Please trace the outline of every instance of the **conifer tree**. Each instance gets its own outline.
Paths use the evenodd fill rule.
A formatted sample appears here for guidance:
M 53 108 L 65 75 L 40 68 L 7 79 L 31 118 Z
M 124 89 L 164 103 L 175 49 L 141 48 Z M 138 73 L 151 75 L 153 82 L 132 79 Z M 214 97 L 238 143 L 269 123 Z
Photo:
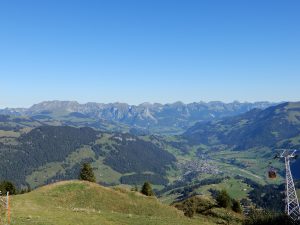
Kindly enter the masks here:
M 153 191 L 150 183 L 149 182 L 145 182 L 141 190 L 141 193 L 147 196 L 154 196 L 154 192 Z
M 4 181 L 0 182 L 0 190 L 2 194 L 6 194 L 8 192 L 12 195 L 17 194 L 17 190 L 15 186 L 12 182 L 8 181 Z
M 216 200 L 219 206 L 223 208 L 229 208 L 231 205 L 231 199 L 229 195 L 226 190 L 222 190 L 221 193 L 220 191 L 216 199 Z
M 233 199 L 231 200 L 232 202 L 232 210 L 238 213 L 242 213 L 242 208 L 240 202 L 237 200 Z
M 93 182 L 96 182 L 96 179 L 92 168 L 90 164 L 86 163 L 84 163 L 82 167 L 80 172 L 79 179 L 82 180 Z

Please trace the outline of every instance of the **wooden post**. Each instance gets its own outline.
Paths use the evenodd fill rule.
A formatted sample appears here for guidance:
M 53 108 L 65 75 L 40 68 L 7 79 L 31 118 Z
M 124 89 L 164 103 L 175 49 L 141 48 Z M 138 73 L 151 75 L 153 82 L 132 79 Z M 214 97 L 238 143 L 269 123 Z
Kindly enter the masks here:
M 7 192 L 7 206 L 6 204 L 7 208 L 7 221 L 8 225 L 10 224 L 10 199 L 9 192 Z

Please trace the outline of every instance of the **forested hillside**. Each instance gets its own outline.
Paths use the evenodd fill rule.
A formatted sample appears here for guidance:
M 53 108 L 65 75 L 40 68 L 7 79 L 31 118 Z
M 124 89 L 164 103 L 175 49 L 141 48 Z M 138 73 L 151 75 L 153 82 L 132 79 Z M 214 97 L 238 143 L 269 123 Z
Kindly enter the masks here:
M 19 136 L 12 138 L 11 136 L 9 141 L 5 138 L 1 139 L 0 151 L 2 159 L 0 166 L 1 171 L 0 180 L 7 179 L 24 186 L 28 183 L 34 186 L 65 179 L 77 179 L 80 167 L 83 162 L 94 163 L 94 167 L 99 170 L 99 179 L 105 171 L 117 176 L 114 182 L 119 182 L 132 183 L 138 181 L 137 183 L 145 182 L 141 178 L 146 171 L 148 173 L 144 179 L 151 177 L 161 183 L 166 183 L 166 170 L 176 162 L 176 158 L 171 154 L 165 151 L 152 143 L 128 134 L 108 133 L 104 133 L 87 127 L 83 128 L 77 128 L 65 126 L 41 126 Z M 120 180 L 121 176 L 127 173 L 132 174 Z M 98 180 L 105 183 L 107 177 Z

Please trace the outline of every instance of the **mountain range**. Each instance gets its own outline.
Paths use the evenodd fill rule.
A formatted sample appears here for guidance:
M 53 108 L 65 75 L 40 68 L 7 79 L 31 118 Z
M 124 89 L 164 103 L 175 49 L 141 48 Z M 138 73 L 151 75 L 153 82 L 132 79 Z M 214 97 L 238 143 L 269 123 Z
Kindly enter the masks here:
M 117 104 L 105 105 L 90 108 L 88 104 L 81 105 L 75 102 L 54 102 L 39 103 L 28 109 L 5 109 L 1 111 L 0 118 L 0 180 L 8 179 L 12 181 L 19 187 L 30 185 L 32 188 L 62 180 L 77 179 L 81 164 L 87 162 L 91 164 L 95 172 L 97 182 L 106 185 L 141 185 L 146 180 L 154 184 L 160 198 L 169 202 L 182 200 L 196 193 L 203 194 L 208 194 L 208 190 L 220 187 L 233 190 L 230 194 L 234 197 L 240 199 L 250 199 L 264 208 L 263 202 L 257 196 L 265 195 L 268 199 L 271 193 L 265 193 L 264 185 L 280 184 L 283 180 L 284 172 L 284 163 L 273 159 L 277 148 L 300 148 L 300 102 L 288 102 L 275 105 L 271 103 L 194 103 L 196 110 L 192 112 L 190 104 L 179 103 L 168 105 L 160 105 L 162 111 L 159 111 L 159 104 L 145 104 L 134 107 L 146 110 L 152 117 L 143 117 L 139 120 L 129 120 L 131 114 L 128 108 L 133 107 L 126 104 Z M 271 163 L 278 173 L 278 179 L 274 181 L 267 178 L 267 171 Z M 300 179 L 299 168 L 300 164 L 297 160 L 292 166 L 294 176 Z M 148 121 L 149 132 L 140 132 L 145 127 L 142 120 Z M 183 125 L 178 128 L 171 124 L 171 121 L 181 121 Z M 268 186 L 268 191 L 274 187 Z M 113 107 L 117 113 L 113 114 Z M 157 134 L 161 128 L 161 135 Z M 134 128 L 137 132 L 132 132 Z
M 124 103 L 112 103 L 108 104 L 98 103 L 92 103 L 80 104 L 75 101 L 46 101 L 34 105 L 29 108 L 7 108 L 0 110 L 0 114 L 19 116 L 25 116 L 35 120 L 48 123 L 53 120 L 61 122 L 62 125 L 71 125 L 88 126 L 110 130 L 114 125 L 116 129 L 121 127 L 125 129 L 130 130 L 136 134 L 152 132 L 163 134 L 170 134 L 181 133 L 191 126 L 200 121 L 209 121 L 225 117 L 238 115 L 249 111 L 256 108 L 260 109 L 264 109 L 276 103 L 265 102 L 245 103 L 236 102 L 226 103 L 216 101 L 207 103 L 203 102 L 186 104 L 179 102 L 169 104 L 149 103 L 145 103 L 138 105 L 131 105 Z

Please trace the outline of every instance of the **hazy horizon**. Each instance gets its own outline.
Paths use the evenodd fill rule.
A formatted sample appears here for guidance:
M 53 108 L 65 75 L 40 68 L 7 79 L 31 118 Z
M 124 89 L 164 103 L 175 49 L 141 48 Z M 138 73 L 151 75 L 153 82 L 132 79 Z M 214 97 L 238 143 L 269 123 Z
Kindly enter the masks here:
M 179 100 L 161 101 L 149 101 L 145 100 L 145 101 L 134 102 L 118 100 L 105 101 L 97 100 L 89 100 L 85 101 L 76 99 L 69 98 L 71 99 L 43 99 L 35 101 L 31 101 L 29 98 L 29 103 L 20 103 L 12 101 L 10 102 L 11 99 L 4 99 L 0 96 L 1 97 L 0 102 L 0 109 L 9 108 L 28 108 L 36 104 L 43 103 L 41 102 L 58 101 L 71 101 L 76 102 L 80 104 L 93 103 L 100 103 L 104 104 L 117 103 L 124 103 L 130 105 L 140 105 L 145 103 L 156 104 L 171 104 L 179 102 L 186 104 L 204 102 L 202 103 L 218 102 L 222 102 L 227 104 L 236 102 L 243 103 L 269 102 L 272 103 L 292 102 L 296 102 L 300 101 L 300 98 L 282 99 L 275 99 L 271 100 L 267 99 L 243 100 L 234 99 L 230 100 L 214 99 L 203 100 L 205 99 L 197 99 L 189 101 L 185 101 L 178 99 Z

